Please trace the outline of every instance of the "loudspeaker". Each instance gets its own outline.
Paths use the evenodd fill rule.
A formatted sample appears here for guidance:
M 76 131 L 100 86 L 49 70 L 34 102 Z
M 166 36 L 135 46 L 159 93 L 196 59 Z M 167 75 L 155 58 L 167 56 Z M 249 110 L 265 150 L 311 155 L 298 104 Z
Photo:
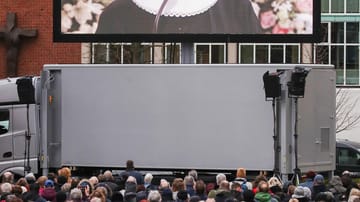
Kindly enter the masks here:
M 279 78 L 278 74 L 269 74 L 269 71 L 268 71 L 264 73 L 263 78 L 265 93 L 266 98 L 276 98 L 281 96 L 281 91 L 280 76 Z
M 25 104 L 31 104 L 35 103 L 35 91 L 34 87 L 32 83 L 32 77 L 28 76 L 30 77 L 23 77 L 16 80 L 18 95 L 20 103 Z

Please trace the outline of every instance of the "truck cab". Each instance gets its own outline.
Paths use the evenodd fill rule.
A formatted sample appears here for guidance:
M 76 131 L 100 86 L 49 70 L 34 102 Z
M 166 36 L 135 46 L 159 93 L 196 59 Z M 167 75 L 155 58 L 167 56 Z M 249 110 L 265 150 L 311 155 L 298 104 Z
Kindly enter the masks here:
M 17 78 L 11 78 L 7 79 L 0 80 L 0 92 L 2 92 L 0 99 L 0 140 L 1 144 L 0 149 L 0 174 L 10 170 L 17 175 L 24 175 L 25 166 L 32 167 L 30 168 L 37 172 L 37 159 L 38 151 L 37 146 L 37 130 L 35 118 L 36 106 L 35 104 L 26 104 L 20 101 L 17 91 L 17 83 L 16 85 Z M 28 161 L 30 164 L 26 165 Z
M 345 171 L 349 171 L 353 174 L 351 175 L 360 176 L 360 143 L 348 140 L 342 140 L 338 139 L 336 142 L 336 170 L 335 174 L 339 175 L 343 172 Z

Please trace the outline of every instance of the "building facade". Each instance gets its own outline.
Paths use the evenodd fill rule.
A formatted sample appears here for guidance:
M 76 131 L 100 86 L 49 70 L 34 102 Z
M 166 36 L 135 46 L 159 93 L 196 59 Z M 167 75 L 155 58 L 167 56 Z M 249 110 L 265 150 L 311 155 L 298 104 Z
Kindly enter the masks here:
M 19 29 L 23 30 L 27 29 L 36 30 L 37 32 L 36 37 L 20 37 L 19 42 L 17 62 L 17 76 L 28 75 L 39 75 L 41 69 L 44 64 L 81 63 L 81 43 L 53 43 L 53 9 L 52 0 L 42 1 L 33 1 L 19 0 L 15 1 L 11 0 L 6 0 L 4 1 L 0 1 L 0 34 L 0 60 L 0 78 L 4 78 L 9 76 L 7 70 L 7 52 L 9 49 L 3 36 L 3 33 L 7 25 L 7 13 L 15 13 L 16 19 L 14 29 Z

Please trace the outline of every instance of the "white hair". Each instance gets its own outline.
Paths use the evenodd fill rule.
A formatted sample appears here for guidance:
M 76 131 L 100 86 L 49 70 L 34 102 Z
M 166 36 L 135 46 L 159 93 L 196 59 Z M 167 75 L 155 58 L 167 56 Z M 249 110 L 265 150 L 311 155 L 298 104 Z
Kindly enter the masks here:
M 193 177 L 189 175 L 184 177 L 184 181 L 185 185 L 194 185 L 195 181 Z
M 129 176 L 126 181 L 127 182 L 135 182 L 133 183 L 137 184 L 137 181 L 135 177 L 131 176 Z
M 149 193 L 148 198 L 147 197 L 148 202 L 161 202 L 162 198 L 161 197 L 161 193 L 160 195 L 159 191 L 155 190 L 151 190 Z
M 81 200 L 82 198 L 82 192 L 79 188 L 75 188 L 71 190 L 70 193 L 70 200 Z
M 225 180 L 226 180 L 226 175 L 222 173 L 220 173 L 216 175 L 216 181 L 217 185 L 220 185 L 221 182 Z
M 144 177 L 144 182 L 147 183 L 151 183 L 152 179 L 153 179 L 153 175 L 150 173 L 146 173 L 146 175 Z
M 11 193 L 12 191 L 12 184 L 11 184 L 7 182 L 3 183 L 2 182 L 0 189 L 1 189 L 1 193 Z

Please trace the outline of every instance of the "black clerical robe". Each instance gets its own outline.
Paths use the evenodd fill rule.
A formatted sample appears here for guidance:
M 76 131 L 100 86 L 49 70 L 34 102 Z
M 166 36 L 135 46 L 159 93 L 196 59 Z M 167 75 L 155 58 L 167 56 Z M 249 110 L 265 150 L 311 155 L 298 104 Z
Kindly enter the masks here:
M 203 13 L 197 15 L 185 17 L 177 17 L 161 16 L 159 20 L 156 33 L 167 34 L 244 34 L 256 34 L 263 33 L 258 19 L 255 14 L 252 6 L 249 0 L 218 0 L 217 3 L 208 10 Z M 154 33 L 154 27 L 155 15 L 147 12 L 139 7 L 130 0 L 116 0 L 105 8 L 100 17 L 98 27 L 96 33 L 99 34 L 150 34 Z

